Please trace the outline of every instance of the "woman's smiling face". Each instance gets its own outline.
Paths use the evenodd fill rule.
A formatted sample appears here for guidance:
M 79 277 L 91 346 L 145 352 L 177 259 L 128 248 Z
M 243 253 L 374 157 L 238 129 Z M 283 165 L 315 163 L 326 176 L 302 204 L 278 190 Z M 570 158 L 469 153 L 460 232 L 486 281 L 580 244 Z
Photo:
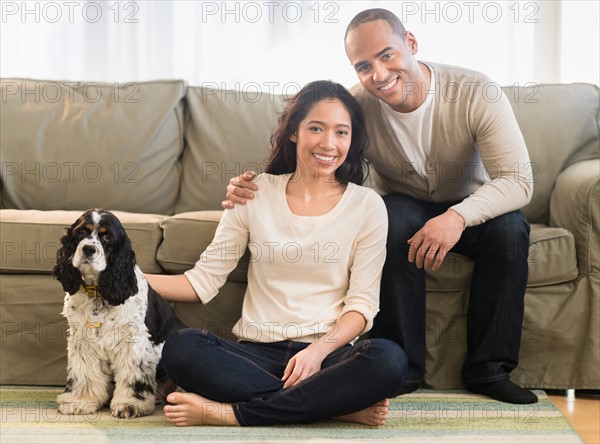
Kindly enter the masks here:
M 303 176 L 307 174 L 317 179 L 333 175 L 338 167 L 345 161 L 352 141 L 351 126 L 351 117 L 343 104 L 338 100 L 325 100 L 317 103 L 310 109 L 306 117 L 300 122 L 297 132 L 289 138 L 296 143 L 296 151 L 297 163 L 296 174 Z

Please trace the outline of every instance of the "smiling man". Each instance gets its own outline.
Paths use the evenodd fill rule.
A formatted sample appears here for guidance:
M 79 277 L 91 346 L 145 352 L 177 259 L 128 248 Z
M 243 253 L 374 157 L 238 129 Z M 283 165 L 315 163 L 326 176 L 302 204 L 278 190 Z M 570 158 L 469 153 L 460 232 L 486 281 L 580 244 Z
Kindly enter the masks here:
M 508 101 L 498 86 L 483 74 L 462 68 L 416 60 L 418 41 L 392 12 L 382 9 L 372 9 L 359 13 L 347 27 L 345 38 L 346 53 L 361 82 L 352 91 L 364 108 L 371 142 L 366 154 L 376 172 L 377 184 L 384 195 L 389 217 L 388 249 L 381 287 L 381 310 L 375 322 L 374 335 L 392 339 L 405 348 L 409 361 L 409 374 L 405 383 L 406 393 L 416 389 L 424 378 L 425 348 L 425 269 L 438 270 L 450 250 L 471 258 L 475 264 L 470 290 L 467 331 L 468 353 L 462 371 L 462 378 L 469 390 L 511 403 L 532 403 L 538 400 L 533 393 L 509 381 L 509 373 L 517 366 L 528 268 L 529 225 L 518 209 L 529 203 L 533 185 L 526 178 L 529 159 L 525 144 Z
M 409 371 L 403 387 L 404 394 L 416 390 L 425 376 L 425 269 L 438 270 L 450 250 L 475 261 L 470 290 L 467 329 L 467 356 L 462 369 L 462 380 L 469 390 L 506 402 L 524 404 L 538 402 L 535 394 L 512 383 L 508 376 L 518 363 L 528 269 L 529 225 L 520 210 L 531 200 L 532 180 L 527 178 L 531 167 L 525 143 L 509 103 L 498 85 L 485 75 L 468 69 L 417 60 L 418 42 L 393 13 L 384 9 L 371 9 L 359 13 L 348 25 L 345 36 L 345 51 L 360 81 L 351 91 L 364 108 L 370 141 L 365 157 L 370 161 L 378 190 L 384 195 L 389 221 L 386 258 L 381 285 L 380 311 L 375 320 L 373 335 L 393 340 L 403 347 L 408 357 Z M 228 208 L 252 198 L 259 187 L 247 180 L 253 176 L 243 175 L 231 180 L 223 207 Z

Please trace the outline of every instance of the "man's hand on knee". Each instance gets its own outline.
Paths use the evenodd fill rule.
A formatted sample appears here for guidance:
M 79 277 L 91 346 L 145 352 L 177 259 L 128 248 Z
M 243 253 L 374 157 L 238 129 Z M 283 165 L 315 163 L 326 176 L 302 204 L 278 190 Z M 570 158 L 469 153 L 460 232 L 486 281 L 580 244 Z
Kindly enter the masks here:
M 226 189 L 226 200 L 222 201 L 221 206 L 225 209 L 230 209 L 236 204 L 246 205 L 246 199 L 253 199 L 255 194 L 251 191 L 258 191 L 258 186 L 250 181 L 256 177 L 257 173 L 251 171 L 247 171 L 241 175 L 231 179 Z
M 408 259 L 411 263 L 415 262 L 418 268 L 430 269 L 437 271 L 441 266 L 447 254 L 459 240 L 465 227 L 465 221 L 458 213 L 450 209 L 443 214 L 429 220 L 408 242 L 410 246 L 408 255 Z

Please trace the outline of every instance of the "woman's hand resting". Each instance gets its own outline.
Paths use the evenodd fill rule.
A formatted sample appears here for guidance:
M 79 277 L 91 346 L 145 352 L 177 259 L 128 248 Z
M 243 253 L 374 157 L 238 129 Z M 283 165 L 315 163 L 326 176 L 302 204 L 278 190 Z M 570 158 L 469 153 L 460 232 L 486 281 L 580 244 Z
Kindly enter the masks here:
M 284 382 L 284 388 L 295 385 L 316 373 L 321 369 L 321 365 L 328 353 L 319 346 L 319 343 L 313 343 L 303 350 L 299 352 L 288 362 L 282 379 Z

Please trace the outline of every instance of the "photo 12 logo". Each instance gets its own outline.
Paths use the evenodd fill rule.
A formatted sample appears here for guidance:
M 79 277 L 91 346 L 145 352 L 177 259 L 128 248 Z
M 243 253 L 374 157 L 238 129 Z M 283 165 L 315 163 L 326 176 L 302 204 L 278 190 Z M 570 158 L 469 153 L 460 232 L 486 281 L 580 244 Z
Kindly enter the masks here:
M 101 164 L 95 161 L 82 163 L 77 161 L 51 162 L 35 162 L 31 163 L 6 161 L 1 163 L 0 170 L 5 183 L 17 184 L 30 183 L 43 183 L 47 184 L 84 182 L 89 183 L 97 183 L 104 177 L 105 181 L 111 181 L 115 183 L 129 183 L 134 184 L 139 182 L 137 175 L 140 169 L 138 163 L 133 162 Z
M 296 82 L 290 82 L 265 81 L 261 82 L 248 82 L 244 83 L 236 82 L 230 85 L 223 82 L 219 83 L 215 82 L 202 82 L 200 85 L 201 89 L 201 99 L 204 104 L 215 99 L 223 103 L 256 103 L 265 98 L 271 103 L 275 102 L 277 94 L 281 94 L 283 98 L 287 100 L 295 95 L 301 90 L 302 86 Z
M 201 19 L 202 23 L 218 21 L 222 23 L 255 23 L 264 22 L 272 23 L 282 21 L 289 23 L 299 23 L 303 18 L 318 23 L 338 23 L 337 13 L 341 10 L 338 2 L 324 1 L 266 1 L 262 2 L 244 1 L 201 1 Z
M 61 101 L 72 103 L 79 102 L 96 103 L 102 100 L 103 98 L 114 103 L 122 103 L 129 104 L 138 102 L 139 84 L 132 82 L 121 84 L 117 82 L 109 84 L 94 82 L 52 81 L 8 81 L 2 81 L 2 103 L 17 100 L 23 103 L 56 103 Z
M 465 1 L 461 2 L 451 1 L 404 1 L 399 3 L 399 18 L 405 24 L 409 25 L 417 21 L 424 23 L 476 23 L 482 21 L 488 23 L 497 23 L 503 20 L 509 20 L 515 23 L 526 23 L 533 24 L 539 22 L 537 15 L 540 9 L 538 2 L 530 1 L 526 2 L 520 1 L 509 2 L 505 1 Z
M 132 1 L 123 2 L 117 1 L 110 2 L 104 1 L 97 2 L 93 1 L 64 1 L 60 2 L 52 1 L 1 1 L 1 11 L 2 23 L 57 23 L 61 22 L 68 23 L 97 23 L 103 20 L 109 20 L 115 23 L 139 23 L 138 15 L 140 8 L 139 3 Z

